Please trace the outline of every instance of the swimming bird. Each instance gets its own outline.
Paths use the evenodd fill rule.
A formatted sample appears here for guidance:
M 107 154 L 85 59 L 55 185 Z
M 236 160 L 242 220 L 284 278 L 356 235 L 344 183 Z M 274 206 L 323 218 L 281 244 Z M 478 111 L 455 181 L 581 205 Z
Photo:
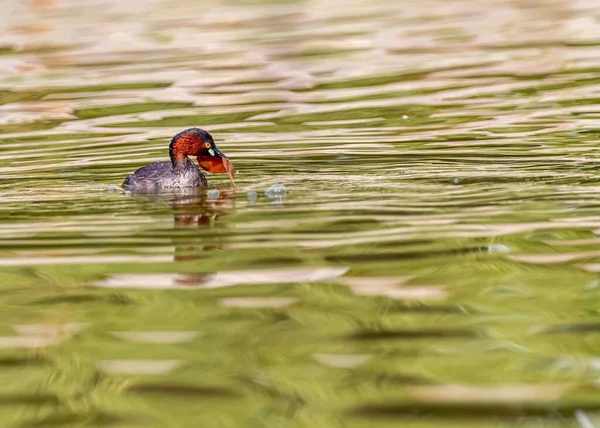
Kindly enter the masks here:
M 170 142 L 169 148 L 170 162 L 156 162 L 140 168 L 126 178 L 121 187 L 134 192 L 151 192 L 181 188 L 207 186 L 206 177 L 187 156 L 196 156 L 199 166 L 210 173 L 227 173 L 233 185 L 234 168 L 229 160 L 217 147 L 211 135 L 206 131 L 199 128 L 189 128 L 175 135 Z

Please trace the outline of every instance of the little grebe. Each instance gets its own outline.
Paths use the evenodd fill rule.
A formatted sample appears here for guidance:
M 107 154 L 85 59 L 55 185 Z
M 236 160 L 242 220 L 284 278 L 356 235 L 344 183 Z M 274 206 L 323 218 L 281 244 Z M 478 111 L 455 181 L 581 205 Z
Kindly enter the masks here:
M 126 178 L 122 185 L 125 189 L 140 192 L 150 192 L 178 188 L 206 186 L 207 181 L 205 176 L 187 156 L 197 156 L 197 161 L 202 168 L 211 173 L 227 173 L 234 184 L 233 177 L 234 170 L 233 166 L 226 156 L 218 149 L 211 135 L 207 132 L 198 128 L 191 128 L 178 133 L 173 137 L 169 146 L 170 162 L 157 162 L 140 168 Z

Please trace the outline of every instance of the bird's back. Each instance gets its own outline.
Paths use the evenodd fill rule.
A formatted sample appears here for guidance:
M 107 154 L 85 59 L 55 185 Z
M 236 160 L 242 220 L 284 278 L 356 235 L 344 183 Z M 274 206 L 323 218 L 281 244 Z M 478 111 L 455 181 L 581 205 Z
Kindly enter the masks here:
M 121 186 L 128 190 L 142 192 L 150 192 L 165 189 L 169 189 L 204 186 L 207 184 L 205 177 L 189 159 L 186 159 L 186 167 L 176 172 L 173 168 L 171 162 L 157 162 L 140 168 L 126 178 Z

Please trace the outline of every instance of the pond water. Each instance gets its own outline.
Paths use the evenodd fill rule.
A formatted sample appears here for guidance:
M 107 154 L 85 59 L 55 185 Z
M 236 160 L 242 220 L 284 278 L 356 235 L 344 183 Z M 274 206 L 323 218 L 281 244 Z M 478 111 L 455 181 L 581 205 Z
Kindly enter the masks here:
M 136 0 L 8 0 L 0 3 L 0 402 L 3 426 L 320 427 L 408 426 L 413 427 L 600 427 L 600 181 L 598 177 L 600 114 L 600 14 L 597 0 L 564 0 L 254 1 Z M 146 163 L 167 159 L 169 137 L 193 125 L 209 130 L 237 169 L 235 189 L 224 174 L 210 176 L 208 189 L 151 196 L 128 194 L 119 187 L 125 176 Z M 288 188 L 285 197 L 265 196 L 265 188 L 280 183 Z M 218 199 L 205 193 L 218 188 Z

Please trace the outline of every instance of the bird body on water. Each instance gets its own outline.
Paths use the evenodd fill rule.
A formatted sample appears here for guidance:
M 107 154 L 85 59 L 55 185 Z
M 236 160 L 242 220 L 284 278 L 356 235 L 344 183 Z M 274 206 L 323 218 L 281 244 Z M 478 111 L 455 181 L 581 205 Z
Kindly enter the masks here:
M 217 147 L 211 135 L 207 132 L 199 128 L 191 128 L 177 134 L 173 137 L 169 146 L 170 162 L 156 162 L 140 168 L 126 178 L 121 186 L 128 190 L 138 192 L 151 192 L 190 187 L 199 187 L 207 185 L 206 177 L 187 156 L 196 156 L 200 166 L 207 171 L 213 173 L 227 173 L 233 183 L 234 168 L 230 161 Z

